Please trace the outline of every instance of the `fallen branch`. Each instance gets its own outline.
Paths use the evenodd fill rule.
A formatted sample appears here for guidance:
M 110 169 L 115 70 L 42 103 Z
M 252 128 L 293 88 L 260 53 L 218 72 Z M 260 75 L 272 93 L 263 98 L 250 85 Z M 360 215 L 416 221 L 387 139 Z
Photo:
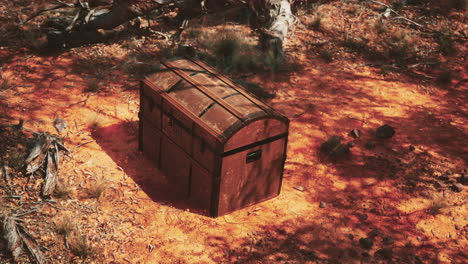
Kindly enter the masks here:
M 45 170 L 44 183 L 41 193 L 44 196 L 48 196 L 52 194 L 55 189 L 58 180 L 57 178 L 60 159 L 60 152 L 62 151 L 71 156 L 71 153 L 63 144 L 62 140 L 59 136 L 50 134 L 45 132 L 37 133 L 35 143 L 25 161 L 26 165 L 26 175 L 32 175 L 41 168 Z
M 30 255 L 30 259 L 35 263 L 42 264 L 46 262 L 46 260 L 38 244 L 32 236 L 23 225 L 19 224 L 24 221 L 18 218 L 20 215 L 11 214 L 7 214 L 2 216 L 3 228 L 3 238 L 6 240 L 8 249 L 11 253 L 16 262 L 23 251 L 23 247 L 25 246 Z
M 388 5 L 379 1 L 373 0 L 366 0 L 369 2 L 373 3 L 386 7 L 388 11 L 396 15 L 397 16 L 393 19 L 401 19 L 406 21 L 413 25 L 427 30 L 431 32 L 432 33 L 442 34 L 445 35 L 443 33 L 437 30 L 433 29 L 429 27 L 416 22 L 403 16 L 393 9 Z M 466 36 L 459 35 L 457 34 L 452 34 L 457 38 L 464 39 L 468 39 Z
M 72 8 L 76 7 L 76 4 L 67 3 L 59 1 L 57 1 L 59 4 L 50 8 L 43 9 L 38 11 L 24 21 L 20 23 L 20 25 L 24 25 L 25 24 L 31 20 L 37 17 L 43 13 L 46 12 L 63 8 Z
M 73 148 L 70 152 L 72 153 L 77 149 L 80 147 L 90 143 L 95 142 L 95 140 L 91 140 L 86 142 L 85 142 L 78 145 Z

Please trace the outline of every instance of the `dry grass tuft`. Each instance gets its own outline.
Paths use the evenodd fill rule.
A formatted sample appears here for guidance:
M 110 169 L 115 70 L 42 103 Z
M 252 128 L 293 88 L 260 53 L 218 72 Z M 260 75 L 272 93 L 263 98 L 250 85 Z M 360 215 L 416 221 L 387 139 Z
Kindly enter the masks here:
M 66 215 L 67 216 L 64 216 L 60 219 L 55 222 L 55 228 L 56 232 L 62 235 L 67 236 L 68 236 L 77 229 L 77 223 L 76 223 L 74 218 L 70 216 Z
M 90 198 L 100 198 L 104 192 L 108 189 L 110 185 L 108 181 L 101 177 L 97 179 L 95 183 L 90 185 L 90 186 L 88 189 L 88 194 Z
M 448 207 L 450 206 L 449 201 L 445 195 L 446 194 L 440 193 L 434 193 L 432 197 L 431 203 L 428 209 L 427 209 L 429 214 L 433 215 L 437 215 L 443 213 L 443 210 Z
M 12 88 L 13 86 L 11 82 L 11 78 L 10 74 L 9 74 L 2 72 L 0 75 L 0 90 L 6 90 Z
M 88 241 L 87 236 L 82 234 L 78 233 L 69 237 L 68 242 L 71 252 L 77 256 L 78 256 L 85 259 L 90 257 L 94 255 L 94 250 L 93 248 Z
M 58 183 L 56 187 L 54 192 L 54 196 L 61 199 L 66 198 L 71 198 L 71 192 L 70 187 L 62 183 Z

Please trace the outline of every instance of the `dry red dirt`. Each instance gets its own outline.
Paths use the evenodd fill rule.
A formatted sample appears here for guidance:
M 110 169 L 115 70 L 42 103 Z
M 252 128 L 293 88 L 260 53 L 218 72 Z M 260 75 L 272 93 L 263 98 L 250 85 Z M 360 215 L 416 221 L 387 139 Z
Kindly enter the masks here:
M 51 122 L 59 116 L 69 124 L 64 133 L 65 143 L 73 153 L 73 158 L 65 158 L 60 169 L 60 181 L 69 188 L 70 197 L 56 198 L 56 203 L 42 203 L 36 213 L 25 218 L 38 242 L 49 250 L 44 252 L 50 263 L 207 263 L 465 263 L 468 234 L 467 190 L 457 191 L 453 186 L 467 171 L 467 86 L 456 86 L 458 80 L 466 79 L 465 59 L 460 59 L 459 76 L 447 87 L 440 88 L 433 83 L 421 82 L 401 73 L 383 74 L 360 58 L 339 57 L 330 63 L 311 53 L 308 42 L 320 40 L 321 36 L 303 27 L 297 27 L 285 47 L 294 71 L 246 75 L 246 79 L 258 83 L 277 96 L 266 102 L 291 120 L 288 150 L 282 191 L 279 197 L 216 219 L 195 214 L 181 204 L 171 204 L 170 191 L 161 186 L 164 178 L 137 149 L 139 95 L 137 79 L 114 65 L 122 65 L 129 57 L 129 49 L 122 42 L 92 45 L 46 55 L 9 47 L 0 47 L 1 74 L 9 81 L 8 89 L 0 90 L 0 123 L 11 124 L 23 118 L 28 129 L 55 132 Z M 70 216 L 79 232 L 86 236 L 94 254 L 86 259 L 78 257 L 65 247 L 63 236 L 56 232 L 56 224 Z M 345 142 L 355 141 L 350 155 L 336 161 L 321 156 L 318 151 L 320 144 L 333 135 L 341 135 Z M 396 128 L 396 135 L 392 139 L 376 140 L 372 132 L 384 123 Z M 154 56 L 158 56 L 158 39 L 135 38 L 137 48 L 146 47 Z M 11 258 L 1 241 L 0 263 L 11 263 Z M 374 235 L 374 245 L 369 249 L 363 248 L 359 240 Z M 103 185 L 105 189 L 100 198 L 91 198 L 96 185 Z M 363 135 L 356 140 L 347 134 L 353 129 L 359 129 Z M 38 201 L 32 192 L 24 194 L 26 202 Z M 31 191 L 42 183 L 39 178 L 28 184 Z M 250 34 L 244 25 L 231 28 Z M 376 147 L 368 150 L 364 144 L 373 141 Z M 218 26 L 209 26 L 206 31 L 216 31 Z M 8 201 L 18 206 L 18 201 Z

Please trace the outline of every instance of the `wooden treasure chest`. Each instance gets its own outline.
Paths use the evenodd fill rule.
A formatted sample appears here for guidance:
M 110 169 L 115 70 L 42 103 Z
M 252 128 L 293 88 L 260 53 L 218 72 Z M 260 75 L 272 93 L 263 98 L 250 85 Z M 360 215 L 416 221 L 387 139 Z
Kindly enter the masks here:
M 175 192 L 190 204 L 193 209 L 214 217 L 226 214 L 241 208 L 275 197 L 280 193 L 282 177 L 286 154 L 289 120 L 252 96 L 242 87 L 202 62 L 186 58 L 177 58 L 161 63 L 160 68 L 141 82 L 139 122 L 139 147 L 143 152 L 167 178 Z

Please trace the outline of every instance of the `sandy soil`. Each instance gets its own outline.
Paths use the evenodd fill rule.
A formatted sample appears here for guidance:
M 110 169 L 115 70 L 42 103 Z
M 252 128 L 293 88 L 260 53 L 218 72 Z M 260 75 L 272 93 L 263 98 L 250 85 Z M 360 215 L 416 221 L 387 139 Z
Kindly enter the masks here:
M 170 203 L 170 193 L 163 187 L 164 177 L 137 149 L 139 94 L 137 80 L 111 67 L 125 61 L 127 53 L 119 43 L 98 44 L 53 54 L 37 54 L 24 50 L 0 49 L 3 73 L 11 81 L 11 88 L 0 91 L 1 122 L 12 123 L 24 118 L 26 127 L 33 130 L 55 132 L 51 122 L 59 116 L 69 125 L 63 134 L 67 147 L 73 151 L 73 158 L 65 158 L 60 169 L 60 180 L 69 189 L 70 197 L 55 199 L 57 203 L 43 203 L 35 215 L 25 217 L 39 243 L 49 249 L 45 254 L 51 263 L 203 263 L 465 263 L 468 234 L 467 191 L 456 191 L 453 186 L 466 171 L 467 165 L 466 87 L 439 88 L 398 73 L 383 75 L 364 61 L 343 59 L 326 62 L 310 52 L 307 43 L 311 38 L 309 30 L 299 27 L 285 47 L 295 70 L 276 74 L 262 73 L 247 76 L 247 80 L 259 83 L 277 96 L 266 102 L 291 120 L 289 140 L 282 192 L 279 197 L 216 219 L 194 214 L 182 204 Z M 93 251 L 93 257 L 82 259 L 65 248 L 63 236 L 56 233 L 56 223 L 70 216 L 80 233 L 85 235 Z M 341 135 L 345 142 L 355 141 L 350 155 L 334 162 L 318 154 L 319 145 L 333 135 Z M 377 140 L 372 132 L 384 123 L 395 127 L 396 135 L 391 139 Z M 98 199 L 89 195 L 98 184 L 106 188 Z M 0 263 L 9 263 L 11 259 L 1 243 Z M 364 249 L 360 238 L 374 237 L 372 248 Z M 359 129 L 363 135 L 356 140 L 347 134 L 353 129 Z M 140 45 L 151 47 L 155 40 L 138 38 Z M 38 201 L 36 197 L 29 192 L 24 198 L 26 202 Z M 43 181 L 34 179 L 30 186 L 37 189 Z M 367 142 L 375 142 L 375 149 L 365 148 Z M 93 85 L 99 85 L 99 90 L 88 92 Z M 245 26 L 236 26 L 247 32 Z

